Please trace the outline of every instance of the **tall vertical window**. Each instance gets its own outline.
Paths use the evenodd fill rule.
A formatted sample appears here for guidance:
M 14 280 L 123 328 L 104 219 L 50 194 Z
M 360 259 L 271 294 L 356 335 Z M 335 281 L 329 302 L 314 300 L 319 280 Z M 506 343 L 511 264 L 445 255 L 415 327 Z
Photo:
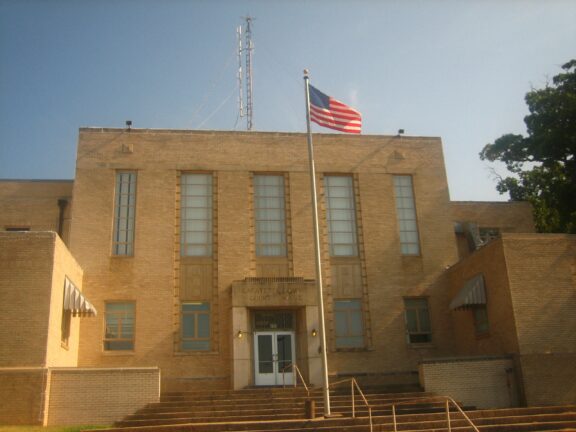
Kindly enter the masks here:
M 285 212 L 284 177 L 280 175 L 254 175 L 254 196 L 256 255 L 259 256 L 286 256 L 286 235 Z
M 335 300 L 334 304 L 335 324 L 335 340 L 336 348 L 362 348 L 364 345 L 364 336 L 362 314 L 361 299 L 345 299 L 343 300 Z
M 204 302 L 189 302 L 181 304 L 181 347 L 182 351 L 205 351 L 210 350 L 211 344 L 210 313 L 210 303 Z
M 181 256 L 212 256 L 212 232 L 213 228 L 212 217 L 213 200 L 212 195 L 212 174 L 181 174 Z
M 115 205 L 113 243 L 113 255 L 129 256 L 133 255 L 134 249 L 135 215 L 136 185 L 136 172 L 117 172 L 116 177 Z
M 69 340 L 71 328 L 71 323 L 72 313 L 70 309 L 63 308 L 61 322 L 61 342 L 63 347 L 68 347 Z
M 394 183 L 396 202 L 397 218 L 399 227 L 401 251 L 403 255 L 420 255 L 419 237 L 417 223 L 414 195 L 413 190 L 412 177 L 408 175 L 394 175 Z
M 484 334 L 488 333 L 489 329 L 489 324 L 487 310 L 486 305 L 477 305 L 473 307 L 473 313 L 475 330 L 478 335 Z
M 349 176 L 325 176 L 325 185 L 327 224 L 329 233 L 330 251 L 331 256 L 357 256 L 358 252 L 355 209 L 353 185 L 353 179 Z
M 134 335 L 135 313 L 135 303 L 131 302 L 115 302 L 111 303 L 106 303 L 105 318 L 105 324 L 104 351 L 129 351 L 134 350 Z
M 430 321 L 430 317 L 427 298 L 404 298 L 405 310 L 405 317 L 408 342 L 413 344 L 418 343 L 431 343 L 432 337 Z

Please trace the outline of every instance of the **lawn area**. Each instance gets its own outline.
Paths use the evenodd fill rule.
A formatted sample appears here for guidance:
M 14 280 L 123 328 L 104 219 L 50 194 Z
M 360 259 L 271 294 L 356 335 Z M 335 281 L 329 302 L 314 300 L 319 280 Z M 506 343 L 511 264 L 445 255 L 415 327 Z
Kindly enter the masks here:
M 78 432 L 82 430 L 95 429 L 102 429 L 108 426 L 51 426 L 47 427 L 39 426 L 0 426 L 0 432 Z

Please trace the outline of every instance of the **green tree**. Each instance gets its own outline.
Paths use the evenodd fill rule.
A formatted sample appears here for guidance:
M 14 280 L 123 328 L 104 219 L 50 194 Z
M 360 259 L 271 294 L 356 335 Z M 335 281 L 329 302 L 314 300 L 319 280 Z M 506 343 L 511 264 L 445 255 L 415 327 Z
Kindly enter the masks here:
M 480 154 L 481 160 L 502 161 L 513 175 L 499 180 L 496 188 L 502 194 L 508 192 L 512 200 L 526 200 L 533 204 L 536 227 L 541 232 L 557 232 L 576 233 L 576 58 L 562 66 L 563 72 L 553 77 L 552 82 L 542 89 L 535 89 L 526 94 L 525 100 L 530 112 L 524 119 L 527 129 L 527 136 L 508 134 L 502 136 L 484 147 Z

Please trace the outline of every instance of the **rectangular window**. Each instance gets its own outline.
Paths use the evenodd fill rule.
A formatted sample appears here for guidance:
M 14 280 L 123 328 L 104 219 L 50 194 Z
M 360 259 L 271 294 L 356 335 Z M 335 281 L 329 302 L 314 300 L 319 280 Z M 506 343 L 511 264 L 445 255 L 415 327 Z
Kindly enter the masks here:
M 181 351 L 207 351 L 211 349 L 211 337 L 210 314 L 210 304 L 206 302 L 181 303 Z
M 330 248 L 330 255 L 335 257 L 340 256 L 357 256 L 358 252 L 355 208 L 353 184 L 353 178 L 349 176 L 325 176 L 326 211 Z
M 394 183 L 396 202 L 397 217 L 399 228 L 401 251 L 403 255 L 420 255 L 419 237 L 417 223 L 414 194 L 413 191 L 412 177 L 408 175 L 394 175 Z
M 113 245 L 113 254 L 120 256 L 132 256 L 134 251 L 135 215 L 136 185 L 136 172 L 116 172 L 116 179 L 115 202 L 114 222 Z
M 478 305 L 473 307 L 474 321 L 475 330 L 477 335 L 486 334 L 489 330 L 489 323 L 488 318 L 487 309 L 485 305 Z
M 61 345 L 68 348 L 71 326 L 71 322 L 72 314 L 71 310 L 63 308 L 61 322 Z
M 256 256 L 286 256 L 285 202 L 284 189 L 284 177 L 280 175 L 254 175 L 254 199 Z
M 360 348 L 364 347 L 364 338 L 361 299 L 345 299 L 343 300 L 335 300 L 334 305 L 335 327 L 335 338 L 336 348 Z
M 405 310 L 405 317 L 408 342 L 412 344 L 425 343 L 430 343 L 432 339 L 428 302 L 427 298 L 404 298 Z
M 213 233 L 213 210 L 212 174 L 181 174 L 181 181 L 181 256 L 212 256 Z
M 105 310 L 105 328 L 104 351 L 129 351 L 134 350 L 135 307 L 135 303 L 131 302 L 115 302 L 113 303 L 106 303 Z

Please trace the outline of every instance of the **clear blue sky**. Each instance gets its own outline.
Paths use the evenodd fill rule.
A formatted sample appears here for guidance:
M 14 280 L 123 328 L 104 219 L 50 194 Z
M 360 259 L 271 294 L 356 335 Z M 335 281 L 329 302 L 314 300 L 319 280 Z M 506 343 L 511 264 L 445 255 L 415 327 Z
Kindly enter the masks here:
M 525 93 L 533 87 L 540 88 L 571 58 L 576 58 L 576 0 L 441 1 L 331 0 L 252 1 L 234 0 L 0 0 L 0 178 L 73 179 L 78 128 L 86 126 L 122 127 L 128 118 L 136 128 L 243 130 L 246 124 L 237 121 L 235 30 L 247 13 L 254 17 L 254 121 L 256 131 L 305 131 L 302 70 L 309 67 L 313 85 L 363 112 L 365 134 L 395 134 L 400 127 L 409 135 L 442 137 L 452 200 L 502 200 L 486 164 L 477 157 L 483 146 L 506 132 L 524 133 Z M 314 126 L 314 132 L 331 132 Z

